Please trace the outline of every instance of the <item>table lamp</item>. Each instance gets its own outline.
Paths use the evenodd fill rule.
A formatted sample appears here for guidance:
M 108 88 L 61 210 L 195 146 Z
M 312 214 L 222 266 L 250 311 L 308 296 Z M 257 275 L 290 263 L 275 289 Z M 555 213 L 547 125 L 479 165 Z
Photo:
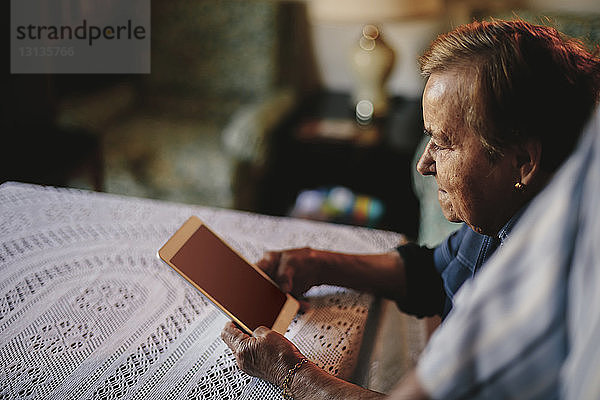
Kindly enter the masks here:
M 439 14 L 442 10 L 443 5 L 441 0 L 310 0 L 308 4 L 308 9 L 312 19 L 319 21 L 346 24 L 362 23 L 363 27 L 349 55 L 349 69 L 353 76 L 352 99 L 359 122 L 367 121 L 374 117 L 381 117 L 387 113 L 389 106 L 389 98 L 386 88 L 386 82 L 395 64 L 397 55 L 391 47 L 385 42 L 381 24 L 399 22 L 413 18 L 420 18 Z

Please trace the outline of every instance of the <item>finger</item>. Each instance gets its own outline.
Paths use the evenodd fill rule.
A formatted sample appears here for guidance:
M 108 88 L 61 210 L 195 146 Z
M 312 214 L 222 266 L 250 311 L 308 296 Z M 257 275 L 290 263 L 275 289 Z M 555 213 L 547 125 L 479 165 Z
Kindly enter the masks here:
M 279 263 L 281 254 L 280 252 L 269 251 L 269 252 L 264 253 L 263 258 L 256 263 L 257 267 L 264 271 L 269 276 L 273 277 Z
M 262 337 L 266 336 L 272 330 L 264 326 L 260 326 L 256 328 L 253 333 L 253 337 L 259 338 Z
M 245 339 L 246 339 L 250 336 L 240 330 L 230 321 L 225 326 L 221 332 L 221 337 L 222 339 L 232 351 L 236 352 L 235 351 Z
M 294 270 L 289 266 L 287 261 L 287 257 L 283 256 L 280 261 L 278 266 L 276 280 L 282 291 L 288 293 L 292 291 L 293 287 L 293 280 Z
M 292 289 L 292 280 L 290 276 L 286 274 L 287 275 L 282 276 L 278 278 L 278 284 L 281 290 L 285 293 L 290 293 Z
M 298 299 L 299 305 L 300 305 L 299 312 L 304 313 L 311 309 L 311 304 L 307 301 Z

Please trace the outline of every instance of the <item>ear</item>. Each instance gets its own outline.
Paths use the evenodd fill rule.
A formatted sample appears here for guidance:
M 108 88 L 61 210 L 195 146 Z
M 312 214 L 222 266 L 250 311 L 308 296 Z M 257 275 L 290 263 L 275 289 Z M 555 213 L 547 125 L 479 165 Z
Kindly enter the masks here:
M 541 143 L 537 140 L 529 140 L 517 147 L 516 151 L 515 164 L 521 183 L 530 186 L 536 181 L 536 179 L 541 172 L 541 166 L 542 148 Z

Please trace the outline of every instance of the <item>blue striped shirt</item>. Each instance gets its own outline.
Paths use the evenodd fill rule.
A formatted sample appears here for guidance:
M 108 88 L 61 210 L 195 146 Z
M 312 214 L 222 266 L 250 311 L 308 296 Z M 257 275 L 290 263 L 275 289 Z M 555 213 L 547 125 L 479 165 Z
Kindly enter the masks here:
M 480 234 L 472 230 L 468 225 L 464 224 L 434 249 L 410 243 L 398 247 L 397 249 L 403 258 L 407 277 L 407 294 L 403 300 L 398 302 L 399 309 L 419 317 L 440 314 L 443 320 L 452 308 L 454 296 L 465 282 L 475 276 L 484 266 L 487 261 L 498 247 L 504 243 L 513 227 L 527 206 L 525 206 L 507 222 L 495 237 Z

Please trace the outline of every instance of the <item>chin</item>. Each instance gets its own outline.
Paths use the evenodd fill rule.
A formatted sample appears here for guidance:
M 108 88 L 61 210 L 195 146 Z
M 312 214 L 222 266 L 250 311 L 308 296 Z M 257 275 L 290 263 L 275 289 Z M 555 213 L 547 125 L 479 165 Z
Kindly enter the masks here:
M 454 223 L 460 223 L 464 222 L 464 221 L 458 218 L 453 216 L 454 217 L 451 217 L 445 216 L 448 221 Z
M 463 222 L 453 211 L 452 207 L 445 207 L 442 203 L 441 205 L 440 203 L 442 212 L 445 218 L 450 222 L 458 223 Z

